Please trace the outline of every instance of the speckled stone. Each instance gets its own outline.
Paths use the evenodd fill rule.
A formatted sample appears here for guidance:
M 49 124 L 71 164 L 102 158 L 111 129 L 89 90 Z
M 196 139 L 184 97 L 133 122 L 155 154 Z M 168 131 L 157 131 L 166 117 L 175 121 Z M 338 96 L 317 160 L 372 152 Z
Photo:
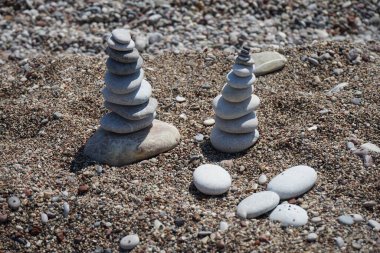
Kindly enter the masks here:
M 157 100 L 153 98 L 150 98 L 149 101 L 143 104 L 134 106 L 126 106 L 114 104 L 109 102 L 105 101 L 104 106 L 109 110 L 116 113 L 122 117 L 126 119 L 133 120 L 139 120 L 149 116 L 153 114 L 157 108 L 158 104 Z
M 154 119 L 156 114 L 155 113 L 148 116 L 140 120 L 129 120 L 124 118 L 113 112 L 105 114 L 101 119 L 100 122 L 100 126 L 104 129 L 111 132 L 123 134 L 135 132 L 147 127 L 151 125 Z
M 177 146 L 180 140 L 180 135 L 177 129 L 173 126 L 167 123 L 158 120 L 154 120 L 151 127 L 148 127 L 136 132 L 128 134 L 119 134 L 106 131 L 100 127 L 87 142 L 84 150 L 84 154 L 93 160 L 113 166 L 121 166 L 143 160 L 150 158 L 167 151 Z
M 21 204 L 20 199 L 17 197 L 15 196 L 11 196 L 13 197 L 8 198 L 8 205 L 10 209 L 14 211 L 18 210 Z
M 306 224 L 308 220 L 308 216 L 306 211 L 302 208 L 296 205 L 288 204 L 281 204 L 276 207 L 271 213 L 269 217 L 269 219 L 273 221 L 280 221 L 282 226 L 302 226 Z
M 149 82 L 145 80 L 143 80 L 139 88 L 127 94 L 116 94 L 111 91 L 106 87 L 102 89 L 102 93 L 105 100 L 111 103 L 122 105 L 128 105 L 132 106 L 135 105 L 139 105 L 147 102 L 149 99 L 152 93 L 152 88 Z
M 222 152 L 229 153 L 234 153 L 243 151 L 247 149 L 255 144 L 259 138 L 259 133 L 257 129 L 254 132 L 242 134 L 232 134 L 222 131 L 218 127 L 214 127 L 211 132 L 210 138 L 212 146 L 216 149 Z
M 227 83 L 232 87 L 238 89 L 245 89 L 250 87 L 254 83 L 256 79 L 255 75 L 253 75 L 246 77 L 243 78 L 235 75 L 231 70 L 227 75 Z
M 139 88 L 141 84 L 144 77 L 144 71 L 145 70 L 141 69 L 140 70 L 130 75 L 122 75 L 124 76 L 112 74 L 111 72 L 107 71 L 105 77 L 105 83 L 107 87 L 111 91 L 116 94 L 125 94 L 130 93 Z
M 112 58 L 108 58 L 106 62 L 106 64 L 108 71 L 116 75 L 130 75 L 138 71 L 142 67 L 143 63 L 143 59 L 140 57 L 139 57 L 137 62 L 129 63 L 123 63 L 113 60 Z
M 110 57 L 116 61 L 123 63 L 130 63 L 137 62 L 140 56 L 138 51 L 135 47 L 132 51 L 118 51 L 113 49 L 109 47 L 107 47 L 106 52 L 109 56 Z
M 213 101 L 213 108 L 216 114 L 219 118 L 226 119 L 236 119 L 244 116 L 258 109 L 260 103 L 260 99 L 255 95 L 251 95 L 251 97 L 239 103 L 232 103 L 222 98 L 222 95 L 218 95 L 220 96 L 215 97 Z
M 123 250 L 130 250 L 136 247 L 140 242 L 139 238 L 137 234 L 131 234 L 133 235 L 129 235 L 122 238 L 120 242 L 120 249 Z
M 254 89 L 253 86 L 249 86 L 248 88 L 242 89 L 237 89 L 227 84 L 223 87 L 223 88 L 221 93 L 224 99 L 230 102 L 237 103 L 237 102 L 241 102 L 249 98 L 252 94 Z
M 255 113 L 253 112 L 241 117 L 236 119 L 228 120 L 222 119 L 216 116 L 215 119 L 215 123 L 218 128 L 223 131 L 229 133 L 249 133 L 255 131 L 258 125 L 258 120 Z
M 128 44 L 123 44 L 116 41 L 114 39 L 112 36 L 109 36 L 107 39 L 107 43 L 109 47 L 115 50 L 120 51 L 132 51 L 135 47 L 135 43 L 132 39 Z

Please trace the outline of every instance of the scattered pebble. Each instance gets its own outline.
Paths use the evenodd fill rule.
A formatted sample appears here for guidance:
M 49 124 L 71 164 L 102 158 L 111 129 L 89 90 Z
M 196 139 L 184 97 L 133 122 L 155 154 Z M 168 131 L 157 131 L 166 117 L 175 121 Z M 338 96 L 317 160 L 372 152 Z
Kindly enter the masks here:
M 266 183 L 268 179 L 266 175 L 264 174 L 260 175 L 260 176 L 258 180 L 258 183 L 262 185 Z
M 336 244 L 339 248 L 343 248 L 345 245 L 345 243 L 342 237 L 336 237 L 335 240 Z
M 347 225 L 352 225 L 354 222 L 353 216 L 352 218 L 350 215 L 343 215 L 338 217 L 338 221 L 342 224 Z
M 59 112 L 54 112 L 53 115 L 53 119 L 57 120 L 63 118 L 63 114 Z
M 348 83 L 346 82 L 342 82 L 344 83 L 339 83 L 339 84 L 335 86 L 326 93 L 326 94 L 331 96 L 332 95 L 337 93 L 343 90 L 344 87 L 348 86 Z
M 187 101 L 186 100 L 186 98 L 181 96 L 176 96 L 175 100 L 180 103 Z
M 368 220 L 368 225 L 372 227 L 374 231 L 380 231 L 380 223 L 376 221 L 371 219 L 372 220 Z
M 369 143 L 365 143 L 360 146 L 362 148 L 367 150 L 371 152 L 378 153 L 380 153 L 380 147 L 377 146 L 377 145 L 367 142 Z
M 313 217 L 311 220 L 312 223 L 320 223 L 322 220 L 322 218 L 320 217 Z
M 84 185 L 80 185 L 78 188 L 78 195 L 82 195 L 86 193 L 87 191 L 88 193 L 89 187 L 87 184 L 82 184 Z
M 212 118 L 208 118 L 209 119 L 205 119 L 203 122 L 204 125 L 207 126 L 211 126 L 215 124 L 215 120 Z
M 202 142 L 204 139 L 204 135 L 200 133 L 199 133 L 193 138 L 198 142 Z
M 68 217 L 69 211 L 70 211 L 70 207 L 68 203 L 66 202 L 64 202 L 63 207 L 63 213 L 64 217 Z
M 21 204 L 20 199 L 17 197 L 15 196 L 13 196 L 9 198 L 8 201 L 8 205 L 11 210 L 16 211 L 18 210 Z
M 162 229 L 164 227 L 162 223 L 158 220 L 155 220 L 154 223 L 154 228 L 157 230 Z
M 131 234 L 133 235 L 129 235 L 122 238 L 120 242 L 120 249 L 125 250 L 130 250 L 136 247 L 139 243 L 140 242 L 139 238 L 137 234 Z
M 221 167 L 217 165 L 205 164 L 200 166 L 194 171 L 193 176 L 194 184 L 199 191 L 207 195 L 219 195 L 227 192 L 231 185 L 232 179 L 230 175 L 226 170 Z
M 372 201 L 367 201 L 363 203 L 363 206 L 368 209 L 371 209 L 377 205 L 377 203 L 378 202 L 374 201 L 370 200 Z
M 311 233 L 307 235 L 307 241 L 310 242 L 315 242 L 317 240 L 318 236 L 316 233 Z
M 352 218 L 353 218 L 354 222 L 363 222 L 364 220 L 365 219 L 361 216 L 363 215 L 357 214 L 351 214 Z
M 44 224 L 48 223 L 48 215 L 47 214 L 42 212 L 40 215 L 41 217 L 41 222 Z
M 223 221 L 221 221 L 219 225 L 219 231 L 223 231 L 221 232 L 227 231 L 229 226 L 227 222 Z

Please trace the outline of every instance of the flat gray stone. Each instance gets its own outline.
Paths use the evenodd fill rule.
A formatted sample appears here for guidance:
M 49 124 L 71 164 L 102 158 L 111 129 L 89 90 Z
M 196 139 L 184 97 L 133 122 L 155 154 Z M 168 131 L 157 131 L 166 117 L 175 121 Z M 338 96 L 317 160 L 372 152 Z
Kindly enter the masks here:
M 215 121 L 216 127 L 225 132 L 232 133 L 249 133 L 255 131 L 258 125 L 258 120 L 255 113 L 253 112 L 252 112 L 240 118 L 229 120 L 222 119 L 216 116 Z
M 150 158 L 174 148 L 180 142 L 180 135 L 178 131 L 174 126 L 158 120 L 154 120 L 152 126 L 130 134 L 119 134 L 106 131 L 100 127 L 88 141 L 84 150 L 84 154 L 97 161 L 103 163 L 113 166 L 121 166 L 146 159 Z
M 259 106 L 260 102 L 260 99 L 255 95 L 251 95 L 251 97 L 239 103 L 232 103 L 222 98 L 222 95 L 218 95 L 220 96 L 215 97 L 213 101 L 213 108 L 216 114 L 219 118 L 226 119 L 234 119 L 239 118 L 252 112 L 257 110 Z
M 137 61 L 140 56 L 138 51 L 135 47 L 132 51 L 118 51 L 113 49 L 109 47 L 106 48 L 106 53 L 113 59 L 116 61 L 123 63 L 130 63 L 137 62 Z
M 105 114 L 101 119 L 100 122 L 100 126 L 104 129 L 111 132 L 123 134 L 135 132 L 147 127 L 151 125 L 155 117 L 156 113 L 153 114 L 140 120 L 129 120 L 124 118 L 113 112 Z
M 130 75 L 136 72 L 141 68 L 143 64 L 143 60 L 142 57 L 139 57 L 137 62 L 129 63 L 123 63 L 116 61 L 109 57 L 106 62 L 106 64 L 108 71 L 114 74 L 119 75 Z
M 252 75 L 254 70 L 254 69 L 253 65 L 248 65 L 234 64 L 232 68 L 233 73 L 237 76 L 242 77 L 248 77 Z
M 124 75 L 124 76 L 112 74 L 111 72 L 107 71 L 105 77 L 105 83 L 108 89 L 112 92 L 116 94 L 127 94 L 132 92 L 139 88 L 143 80 L 144 76 L 144 71 L 145 70 L 141 69 L 136 72 L 130 75 Z
M 227 153 L 235 153 L 243 151 L 247 149 L 255 144 L 259 138 L 259 133 L 257 129 L 253 133 L 239 134 L 233 134 L 222 131 L 218 128 L 214 127 L 211 132 L 210 138 L 212 146 L 219 151 Z
M 293 226 L 297 227 L 298 226 L 302 226 L 306 224 L 308 220 L 308 216 L 306 211 L 302 208 L 296 205 L 288 204 L 281 204 L 276 207 L 271 213 L 269 217 L 270 220 L 274 221 L 278 221 L 280 222 L 282 226 Z
M 302 165 L 298 165 L 300 166 L 295 166 L 288 169 L 273 178 L 269 183 L 266 190 L 276 192 L 280 197 L 282 199 L 290 199 L 301 195 L 308 191 L 313 187 L 316 182 L 317 178 L 317 174 L 315 170 L 308 166 Z
M 126 106 L 115 104 L 105 101 L 104 106 L 109 110 L 116 113 L 122 117 L 126 119 L 133 120 L 139 120 L 152 115 L 155 111 L 158 105 L 157 99 L 151 98 L 150 97 L 149 101 L 143 104 L 134 106 Z
M 268 191 L 265 191 L 261 192 L 255 193 L 241 201 L 238 206 L 237 209 L 237 213 L 239 217 L 244 218 L 255 218 L 270 211 L 276 207 L 279 204 L 280 198 L 276 193 Z
M 129 44 L 131 40 L 131 36 L 129 30 L 127 29 L 120 28 L 118 29 L 114 29 L 112 32 L 112 37 L 115 41 L 120 43 L 123 44 Z
M 107 39 L 107 43 L 109 47 L 115 50 L 120 51 L 132 51 L 135 47 L 135 43 L 132 39 L 128 44 L 123 44 L 118 42 L 111 36 L 110 35 Z
M 252 86 L 256 79 L 255 75 L 253 75 L 246 77 L 239 77 L 234 74 L 233 71 L 230 71 L 227 75 L 227 83 L 232 87 L 238 89 L 245 89 L 250 87 L 251 86 Z
M 264 52 L 252 54 L 252 58 L 254 59 L 255 63 L 255 67 L 254 74 L 257 76 L 264 75 L 282 69 L 285 65 L 287 61 L 285 57 L 279 53 L 270 51 L 265 51 L 267 52 Z
M 148 101 L 152 93 L 152 88 L 149 82 L 145 80 L 143 80 L 139 88 L 127 94 L 116 94 L 111 91 L 106 87 L 102 89 L 102 93 L 105 100 L 111 103 L 122 105 L 139 105 L 144 103 Z
M 223 88 L 221 93 L 224 99 L 230 102 L 235 102 L 233 103 L 241 102 L 247 99 L 252 95 L 254 88 L 253 86 L 249 86 L 248 88 L 240 89 L 233 88 L 233 87 L 227 84 L 223 87 Z

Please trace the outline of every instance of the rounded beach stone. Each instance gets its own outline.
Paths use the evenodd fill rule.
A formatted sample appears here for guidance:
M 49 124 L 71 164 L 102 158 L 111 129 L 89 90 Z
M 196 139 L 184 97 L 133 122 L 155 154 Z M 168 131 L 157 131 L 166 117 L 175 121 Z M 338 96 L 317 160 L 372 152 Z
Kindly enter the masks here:
M 241 102 L 247 99 L 252 95 L 254 88 L 252 85 L 247 88 L 241 89 L 237 89 L 227 84 L 223 87 L 223 88 L 221 93 L 223 98 L 228 101 L 234 103 Z
M 251 86 L 252 86 L 256 79 L 255 75 L 251 75 L 247 77 L 242 78 L 242 77 L 237 76 L 232 72 L 234 71 L 230 71 L 227 75 L 227 83 L 232 87 L 238 89 L 243 89 L 248 88 Z
M 232 68 L 233 73 L 237 76 L 240 77 L 248 77 L 252 75 L 254 70 L 254 69 L 253 65 L 248 65 L 234 64 Z
M 279 204 L 280 198 L 276 193 L 268 191 L 265 191 L 261 192 L 255 193 L 241 201 L 238 206 L 237 209 L 237 213 L 239 217 L 244 218 L 255 218 L 270 211 L 276 207 Z
M 118 51 L 113 49 L 109 47 L 107 47 L 106 52 L 109 56 L 110 57 L 116 61 L 123 63 L 130 63 L 137 62 L 140 56 L 138 51 L 135 47 L 132 51 Z
M 354 220 L 352 216 L 348 215 L 342 215 L 338 217 L 338 221 L 342 224 L 346 225 L 350 225 L 354 224 Z
M 177 146 L 180 140 L 180 135 L 178 130 L 173 125 L 157 120 L 153 120 L 152 126 L 133 133 L 120 135 L 120 134 L 109 132 L 101 128 L 100 127 L 88 141 L 84 150 L 84 154 L 94 160 L 103 163 L 113 166 L 121 166 L 150 158 L 167 151 Z
M 115 50 L 120 51 L 132 51 L 135 47 L 135 43 L 132 39 L 128 44 L 123 44 L 118 42 L 111 36 L 110 35 L 107 39 L 107 43 L 109 47 Z
M 276 176 L 270 181 L 268 185 L 267 190 L 276 192 L 280 197 L 282 199 L 288 199 L 296 197 L 302 195 L 313 187 L 317 179 L 317 175 L 316 171 L 312 168 L 308 166 L 302 165 L 292 167 L 286 170 L 280 174 Z
M 137 234 L 131 234 L 133 235 L 129 235 L 122 238 L 120 242 L 120 249 L 125 250 L 130 250 L 137 246 L 140 242 L 139 238 Z
M 131 36 L 129 30 L 121 28 L 117 29 L 114 29 L 112 32 L 112 38 L 117 42 L 124 44 L 129 44 L 131 40 Z
M 269 219 L 273 221 L 280 221 L 282 226 L 302 226 L 306 224 L 308 220 L 308 216 L 306 211 L 302 208 L 296 205 L 288 204 L 281 204 L 276 207 L 271 213 L 269 217 Z
M 123 63 L 113 60 L 112 58 L 108 58 L 106 62 L 107 70 L 112 73 L 118 75 L 130 75 L 138 71 L 142 67 L 143 61 L 142 57 L 139 57 L 137 62 L 129 63 Z
M 113 112 L 105 114 L 101 119 L 100 122 L 100 126 L 104 129 L 111 132 L 123 134 L 135 132 L 151 125 L 156 115 L 156 113 L 153 114 L 140 120 L 129 120 L 124 118 Z
M 265 51 L 267 52 L 264 52 L 252 54 L 252 58 L 254 59 L 255 63 L 255 69 L 254 71 L 255 75 L 259 76 L 260 75 L 264 75 L 278 70 L 284 67 L 286 62 L 287 62 L 286 58 L 282 55 L 276 52 L 269 51 Z
M 211 132 L 210 138 L 212 146 L 216 149 L 222 152 L 229 153 L 233 153 L 240 152 L 247 149 L 256 143 L 259 137 L 259 133 L 257 129 L 254 132 L 242 134 L 233 134 L 222 131 L 217 127 L 214 127 Z
M 111 72 L 107 71 L 105 77 L 105 83 L 108 89 L 112 92 L 116 94 L 126 94 L 132 92 L 140 87 L 144 77 L 144 71 L 145 70 L 141 69 L 140 70 L 130 75 L 124 75 L 124 76 L 112 74 Z
M 20 208 L 21 203 L 20 199 L 18 197 L 14 196 L 13 196 L 9 198 L 8 201 L 8 205 L 10 209 L 16 211 L 14 210 L 18 210 L 19 206 Z
M 126 106 L 115 104 L 105 101 L 104 106 L 109 110 L 116 113 L 122 117 L 126 119 L 133 120 L 139 120 L 149 116 L 153 114 L 157 108 L 158 104 L 157 100 L 153 98 L 150 98 L 149 101 L 143 104 L 134 106 Z
M 218 128 L 223 131 L 229 133 L 249 133 L 255 131 L 258 125 L 258 120 L 254 111 L 242 117 L 236 119 L 228 120 L 220 118 L 216 116 L 215 119 L 215 123 Z
M 205 164 L 200 166 L 195 170 L 193 174 L 193 178 L 194 184 L 199 191 L 207 195 L 219 195 L 227 192 L 231 185 L 232 181 L 230 174 L 223 168 L 219 166 L 210 164 Z
M 218 95 L 220 96 L 215 97 L 213 101 L 213 108 L 217 116 L 223 119 L 236 119 L 248 114 L 258 109 L 260 103 L 260 99 L 255 95 L 251 95 L 251 97 L 239 103 L 233 103 L 226 101 L 228 100 L 223 99 L 222 95 Z
M 102 93 L 105 100 L 112 103 L 122 105 L 139 105 L 144 103 L 148 101 L 152 93 L 152 88 L 149 82 L 145 80 L 143 80 L 139 88 L 127 94 L 116 94 L 111 91 L 106 87 L 102 89 Z

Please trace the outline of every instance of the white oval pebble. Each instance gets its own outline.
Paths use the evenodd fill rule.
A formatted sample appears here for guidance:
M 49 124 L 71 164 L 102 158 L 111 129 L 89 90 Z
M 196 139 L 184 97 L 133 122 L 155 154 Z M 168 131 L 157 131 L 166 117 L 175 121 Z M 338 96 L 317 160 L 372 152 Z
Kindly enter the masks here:
M 258 180 L 258 183 L 261 184 L 261 185 L 266 183 L 267 181 L 267 176 L 264 174 L 260 175 L 260 176 Z
M 206 126 L 210 126 L 215 124 L 215 119 L 211 118 L 207 118 L 209 119 L 205 119 L 203 122 L 204 125 Z
M 355 222 L 360 222 L 364 221 L 364 217 L 363 219 L 362 215 L 358 214 L 351 214 L 352 217 Z
M 316 233 L 310 233 L 309 235 L 308 233 L 307 240 L 309 242 L 315 242 L 317 240 L 318 236 Z
M 47 214 L 42 212 L 40 215 L 42 223 L 45 224 L 48 222 L 48 218 Z
M 280 199 L 278 195 L 274 192 L 266 191 L 261 192 L 255 193 L 241 201 L 238 206 L 237 209 L 237 214 L 242 218 L 254 218 L 259 216 L 271 210 L 276 207 L 279 203 Z
M 180 103 L 187 101 L 186 100 L 186 98 L 181 96 L 176 96 L 175 100 Z
M 194 184 L 199 191 L 207 195 L 219 195 L 227 192 L 231 185 L 232 181 L 230 174 L 226 170 L 221 167 L 217 165 L 205 164 L 200 166 L 194 171 L 193 176 Z
M 281 199 L 288 199 L 296 197 L 302 195 L 313 187 L 317 179 L 317 175 L 316 171 L 312 168 L 308 166 L 302 165 L 292 167 L 286 170 L 272 179 L 269 183 L 267 189 L 269 191 L 274 191 L 279 195 Z
M 380 231 L 380 223 L 376 221 L 371 219 L 372 220 L 368 220 L 368 225 L 372 227 L 374 229 L 372 230 L 379 231 Z
M 352 225 L 354 223 L 354 219 L 349 215 L 342 215 L 338 217 L 338 221 L 342 224 L 347 225 Z
M 122 238 L 120 242 L 120 248 L 124 250 L 128 250 L 132 249 L 138 245 L 140 241 L 139 242 L 139 238 L 137 234 L 131 234 L 133 235 L 129 235 Z
M 280 221 L 282 226 L 301 226 L 306 224 L 308 220 L 308 216 L 306 211 L 302 208 L 296 205 L 288 204 L 282 204 L 277 206 L 275 210 L 273 210 L 269 217 L 269 219 L 273 221 Z
M 229 226 L 227 222 L 223 221 L 221 221 L 219 227 L 219 231 L 223 231 L 221 232 L 226 231 L 227 231 Z
M 66 202 L 64 202 L 63 207 L 63 213 L 64 217 L 67 217 L 69 213 L 70 209 L 69 204 Z

